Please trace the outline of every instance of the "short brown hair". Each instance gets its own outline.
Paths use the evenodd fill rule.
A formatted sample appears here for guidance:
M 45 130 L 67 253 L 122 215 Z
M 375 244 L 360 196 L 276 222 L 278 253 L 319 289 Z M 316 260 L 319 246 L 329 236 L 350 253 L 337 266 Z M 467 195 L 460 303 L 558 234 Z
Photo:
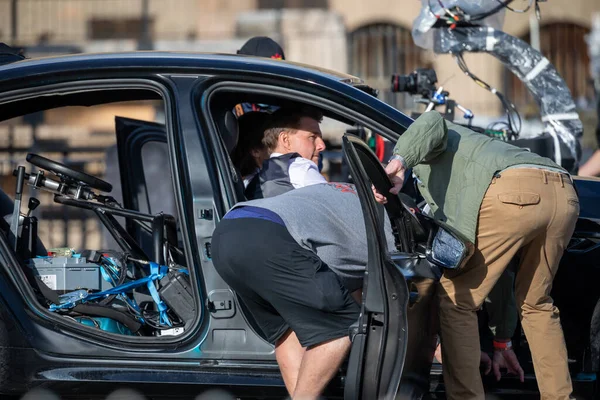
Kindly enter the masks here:
M 288 131 L 293 133 L 300 128 L 300 120 L 305 117 L 313 119 L 320 123 L 323 118 L 323 114 L 319 109 L 308 106 L 303 106 L 298 108 L 281 108 L 272 114 L 272 116 L 269 121 L 267 121 L 264 127 L 264 135 L 262 141 L 263 144 L 271 151 L 277 147 L 279 136 L 283 131 Z

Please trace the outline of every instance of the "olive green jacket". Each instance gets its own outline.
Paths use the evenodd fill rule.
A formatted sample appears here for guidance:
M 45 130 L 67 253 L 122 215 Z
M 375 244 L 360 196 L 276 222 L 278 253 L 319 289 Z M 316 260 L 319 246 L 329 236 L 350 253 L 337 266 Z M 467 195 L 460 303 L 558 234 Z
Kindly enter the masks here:
M 403 157 L 406 169 L 413 168 L 413 172 L 419 181 L 419 189 L 422 195 L 431 208 L 433 217 L 438 220 L 445 222 L 475 244 L 479 210 L 484 196 L 493 177 L 497 172 L 514 165 L 529 164 L 559 168 L 553 161 L 507 143 L 473 131 L 465 127 L 448 122 L 438 112 L 432 111 L 421 115 L 398 140 L 393 153 Z
M 406 169 L 413 168 L 413 172 L 418 179 L 420 192 L 431 208 L 434 218 L 445 222 L 475 244 L 479 210 L 485 194 L 493 177 L 498 172 L 513 165 L 526 164 L 561 168 L 551 160 L 493 138 L 474 132 L 467 128 L 447 121 L 437 112 L 432 111 L 422 114 L 399 139 L 393 153 L 402 156 Z M 501 278 L 486 300 L 490 326 L 497 338 L 510 338 L 514 333 L 518 316 L 514 299 L 514 272 L 507 270 Z

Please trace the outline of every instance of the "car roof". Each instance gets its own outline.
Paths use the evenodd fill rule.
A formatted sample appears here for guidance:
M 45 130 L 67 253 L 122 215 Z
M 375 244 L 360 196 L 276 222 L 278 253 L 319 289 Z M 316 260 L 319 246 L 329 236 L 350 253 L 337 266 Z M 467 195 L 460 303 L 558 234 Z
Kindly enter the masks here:
M 55 73 L 73 71 L 84 69 L 101 69 L 115 67 L 121 68 L 134 67 L 146 67 L 151 68 L 170 67 L 230 70 L 250 72 L 262 72 L 301 77 L 307 74 L 353 85 L 365 85 L 362 80 L 354 76 L 300 63 L 257 57 L 233 54 L 150 51 L 138 51 L 134 52 L 110 53 L 80 54 L 28 59 L 5 64 L 0 66 L 0 81 L 27 76 L 40 73 Z
M 248 74 L 289 78 L 325 87 L 352 97 L 362 104 L 385 115 L 393 121 L 393 125 L 400 124 L 403 131 L 413 121 L 398 110 L 376 98 L 378 92 L 365 84 L 361 79 L 354 76 L 303 64 L 287 61 L 233 54 L 150 51 L 136 51 L 136 52 L 79 54 L 31 59 L 0 65 L 0 84 L 9 84 L 4 88 L 19 87 L 32 78 L 39 78 L 50 84 L 55 77 L 69 75 L 75 76 L 102 74 L 112 71 L 143 70 L 173 73 L 202 73 L 210 74 L 210 72 Z

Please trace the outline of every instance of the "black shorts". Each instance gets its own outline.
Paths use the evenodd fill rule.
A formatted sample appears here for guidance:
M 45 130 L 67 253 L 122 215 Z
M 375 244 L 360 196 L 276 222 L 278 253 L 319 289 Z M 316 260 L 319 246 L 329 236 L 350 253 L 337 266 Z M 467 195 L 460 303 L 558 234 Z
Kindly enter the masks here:
M 292 237 L 283 225 L 257 218 L 222 219 L 214 232 L 212 242 L 213 264 L 220 275 L 238 295 L 262 331 L 262 336 L 273 344 L 290 329 L 295 332 L 303 347 L 311 346 L 348 335 L 350 326 L 358 320 L 360 309 L 338 277 L 315 253 L 301 247 Z

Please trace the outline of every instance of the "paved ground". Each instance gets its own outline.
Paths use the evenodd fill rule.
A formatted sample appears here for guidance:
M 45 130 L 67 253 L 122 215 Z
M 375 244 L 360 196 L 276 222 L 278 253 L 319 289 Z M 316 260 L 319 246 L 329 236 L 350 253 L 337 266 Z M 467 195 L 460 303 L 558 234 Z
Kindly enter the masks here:
M 218 390 L 211 390 L 199 395 L 182 396 L 176 392 L 169 396 L 147 396 L 142 394 L 138 391 L 129 389 L 120 389 L 113 392 L 107 396 L 103 395 L 76 394 L 63 396 L 59 396 L 48 390 L 42 389 L 36 389 L 21 397 L 17 396 L 3 396 L 2 400 L 67 400 L 74 399 L 97 400 L 169 400 L 182 399 L 205 400 L 234 400 L 239 399 L 224 391 Z
M 199 389 L 191 391 L 174 385 L 169 386 L 171 394 L 154 394 L 146 392 L 144 395 L 140 390 L 124 389 L 112 390 L 103 385 L 102 390 L 85 390 L 81 384 L 81 387 L 74 387 L 72 391 L 61 391 L 61 396 L 58 396 L 55 391 L 51 391 L 46 389 L 34 389 L 24 396 L 2 396 L 1 400 L 77 400 L 81 399 L 90 400 L 230 400 L 263 399 L 267 400 L 284 399 L 286 395 L 285 391 L 277 390 L 267 395 L 263 392 L 250 387 L 236 391 L 237 397 L 224 390 L 219 389 L 205 390 L 202 394 L 197 394 Z M 109 394 L 95 394 L 101 391 Z

